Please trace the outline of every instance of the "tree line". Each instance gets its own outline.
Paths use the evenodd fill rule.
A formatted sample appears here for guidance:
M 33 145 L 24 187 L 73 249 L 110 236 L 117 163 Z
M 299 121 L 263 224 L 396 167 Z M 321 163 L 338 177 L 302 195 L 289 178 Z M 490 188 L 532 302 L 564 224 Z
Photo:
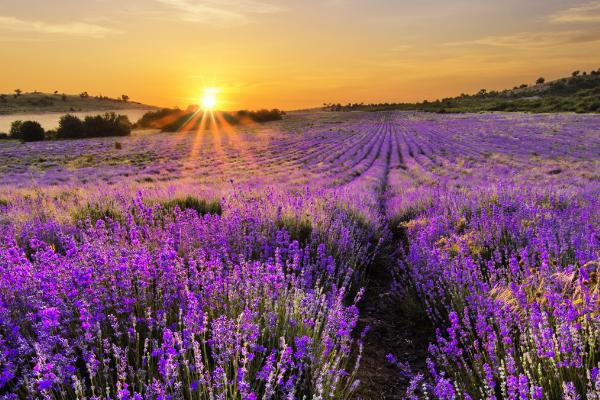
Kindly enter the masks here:
M 112 112 L 93 116 L 87 116 L 83 119 L 71 114 L 64 115 L 60 120 L 58 129 L 46 131 L 37 121 L 25 121 L 17 120 L 12 123 L 9 134 L 3 136 L 3 138 L 14 139 L 24 142 L 29 142 L 59 139 L 72 139 L 123 136 L 131 135 L 132 125 L 127 116 Z
M 273 121 L 281 120 L 286 113 L 279 109 L 273 109 L 269 110 L 265 109 L 254 111 L 242 110 L 235 112 L 230 112 L 214 111 L 212 116 L 207 118 L 203 118 L 204 111 L 200 110 L 198 106 L 189 106 L 186 110 L 165 108 L 165 109 L 147 112 L 135 125 L 136 128 L 151 129 L 159 129 L 166 132 L 174 132 L 184 130 L 196 130 L 202 128 L 202 123 L 206 129 L 214 123 L 218 125 L 228 124 L 231 125 L 237 125 L 249 123 L 262 123 Z
M 204 119 L 200 117 L 194 118 L 200 112 L 196 106 L 190 106 L 187 110 L 173 109 L 162 109 L 145 113 L 135 125 L 131 123 L 126 115 L 120 115 L 113 112 L 92 116 L 87 116 L 83 119 L 71 114 L 66 114 L 60 118 L 59 125 L 56 130 L 46 130 L 36 121 L 24 121 L 20 120 L 14 121 L 8 134 L 0 133 L 0 139 L 15 139 L 24 142 L 30 142 L 47 140 L 92 138 L 103 137 L 126 136 L 130 135 L 133 128 L 154 129 L 159 129 L 166 132 L 173 132 L 181 130 L 198 130 L 203 120 L 205 124 L 204 128 L 210 127 L 212 123 L 235 125 L 250 123 L 262 123 L 272 121 L 281 120 L 285 112 L 279 109 L 250 111 L 242 110 L 234 113 L 220 112 L 214 112 L 213 117 Z M 194 121 L 190 125 L 189 121 Z
M 374 111 L 395 110 L 436 112 L 440 113 L 449 112 L 511 111 L 540 112 L 600 112 L 600 69 L 589 72 L 573 71 L 570 77 L 563 78 L 548 83 L 544 77 L 538 78 L 533 85 L 523 84 L 501 91 L 482 89 L 472 95 L 463 93 L 458 96 L 445 98 L 432 101 L 425 100 L 417 103 L 397 103 L 393 102 L 375 103 L 323 103 L 323 109 L 327 111 Z

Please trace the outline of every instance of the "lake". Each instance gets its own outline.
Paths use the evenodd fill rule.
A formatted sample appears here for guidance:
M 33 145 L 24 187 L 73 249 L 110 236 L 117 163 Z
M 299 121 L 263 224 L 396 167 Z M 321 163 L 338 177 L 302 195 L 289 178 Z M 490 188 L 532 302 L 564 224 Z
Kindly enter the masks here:
M 0 115 L 0 132 L 8 133 L 10 129 L 12 122 L 16 120 L 31 120 L 39 122 L 45 130 L 55 129 L 57 128 L 61 117 L 68 113 L 27 113 L 25 114 L 20 114 Z M 151 110 L 135 109 L 128 109 L 124 110 L 114 110 L 115 113 L 128 116 L 129 120 L 134 123 L 140 119 L 144 114 Z M 100 111 L 70 112 L 69 114 L 75 115 L 82 119 L 87 116 L 102 114 L 112 111 L 102 110 Z

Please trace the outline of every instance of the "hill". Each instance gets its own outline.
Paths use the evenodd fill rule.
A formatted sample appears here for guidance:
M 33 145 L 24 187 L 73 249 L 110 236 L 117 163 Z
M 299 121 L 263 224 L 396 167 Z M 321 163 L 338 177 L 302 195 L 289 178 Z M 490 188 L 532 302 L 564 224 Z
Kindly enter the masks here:
M 571 76 L 547 82 L 542 77 L 533 85 L 524 84 L 513 88 L 500 91 L 488 91 L 483 89 L 473 95 L 463 94 L 457 97 L 414 103 L 348 104 L 344 106 L 340 104 L 325 104 L 326 109 L 334 111 L 342 111 L 361 110 L 368 111 L 391 110 L 422 111 L 444 113 L 476 112 L 493 111 L 524 112 L 540 112 L 544 113 L 557 112 L 600 113 L 600 69 L 587 74 L 576 71 Z
M 110 98 L 105 96 L 91 96 L 84 92 L 78 95 L 70 95 L 56 92 L 51 94 L 38 92 L 25 93 L 0 94 L 0 114 L 13 114 L 26 113 L 49 112 L 103 111 L 108 110 L 135 109 L 154 109 L 156 107 L 129 100 L 127 95 L 119 99 Z

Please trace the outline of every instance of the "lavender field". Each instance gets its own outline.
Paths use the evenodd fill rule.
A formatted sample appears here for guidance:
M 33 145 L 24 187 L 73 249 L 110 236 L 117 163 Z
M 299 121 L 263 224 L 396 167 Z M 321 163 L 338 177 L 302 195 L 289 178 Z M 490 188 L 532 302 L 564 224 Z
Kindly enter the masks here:
M 570 114 L 472 114 L 450 115 L 403 112 L 310 112 L 292 112 L 281 121 L 209 131 L 166 133 L 136 131 L 129 137 L 23 143 L 0 141 L 0 398 L 117 399 L 600 399 L 600 115 Z

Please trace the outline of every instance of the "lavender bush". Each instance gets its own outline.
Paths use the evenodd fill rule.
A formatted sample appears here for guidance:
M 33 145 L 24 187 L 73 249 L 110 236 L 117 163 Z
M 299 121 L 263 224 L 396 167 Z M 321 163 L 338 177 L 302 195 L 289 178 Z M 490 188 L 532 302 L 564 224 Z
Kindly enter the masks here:
M 436 342 L 430 346 L 429 368 L 435 383 L 430 391 L 437 398 L 504 398 L 515 399 L 572 398 L 596 398 L 600 385 L 598 340 L 600 336 L 598 238 L 600 211 L 596 197 L 587 199 L 551 195 L 528 194 L 520 187 L 493 193 L 480 193 L 470 196 L 450 195 L 418 219 L 407 223 L 411 244 L 406 264 L 417 291 L 426 303 L 428 315 L 439 325 Z
M 261 215 L 244 213 L 248 210 L 228 209 L 223 217 L 177 208 L 169 214 L 160 206 L 146 207 L 139 197 L 122 223 L 109 218 L 76 226 L 62 226 L 54 221 L 35 223 L 43 228 L 33 231 L 28 226 L 6 226 L 0 250 L 2 266 L 2 381 L 3 389 L 19 395 L 36 395 L 46 397 L 242 398 L 347 397 L 353 389 L 359 347 L 352 334 L 357 321 L 359 292 L 348 293 L 353 273 L 346 261 L 327 256 L 327 244 L 293 241 L 286 230 L 260 220 Z M 339 246 L 353 246 L 341 239 Z

